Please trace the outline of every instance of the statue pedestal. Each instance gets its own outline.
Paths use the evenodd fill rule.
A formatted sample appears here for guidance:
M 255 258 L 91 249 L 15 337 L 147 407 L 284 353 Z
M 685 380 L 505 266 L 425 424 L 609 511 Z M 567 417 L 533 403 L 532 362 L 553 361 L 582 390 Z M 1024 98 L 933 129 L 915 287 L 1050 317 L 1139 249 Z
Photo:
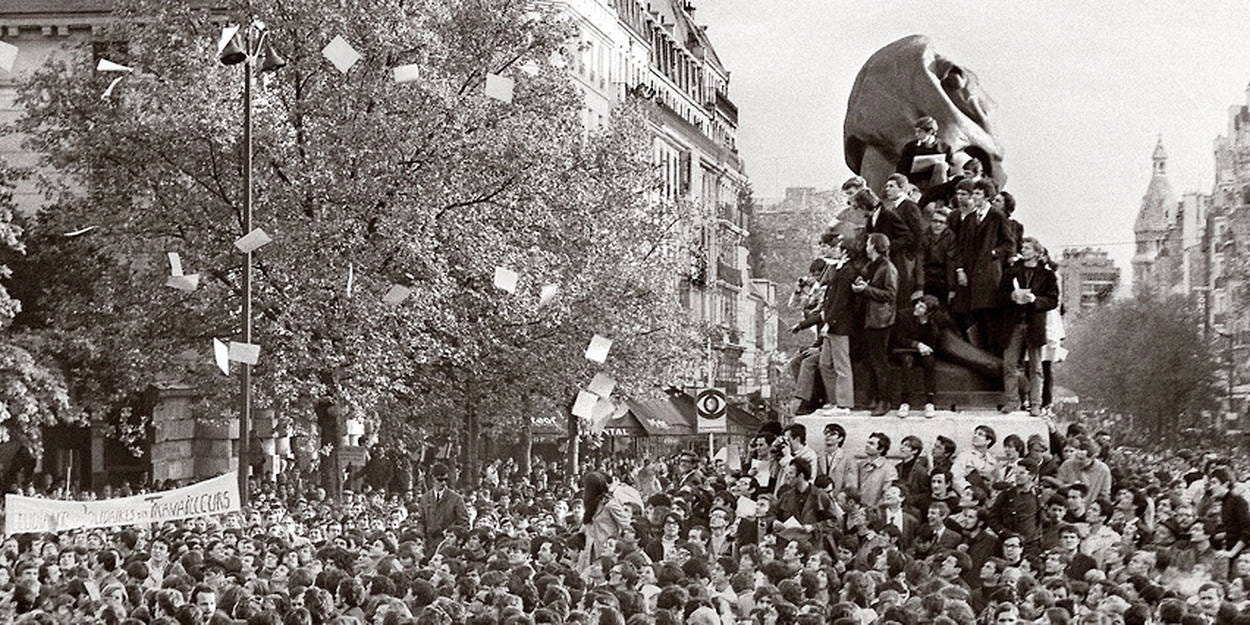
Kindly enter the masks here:
M 1006 415 L 991 410 L 978 410 L 955 412 L 939 410 L 934 418 L 925 418 L 922 411 L 913 406 L 911 417 L 899 419 L 895 410 L 882 417 L 871 417 L 868 411 L 854 411 L 848 415 L 833 415 L 831 409 L 817 411 L 811 414 L 795 417 L 793 422 L 805 425 L 807 432 L 807 445 L 819 453 L 824 451 L 823 429 L 826 424 L 838 423 L 847 431 L 847 437 L 843 448 L 856 457 L 864 457 L 864 448 L 870 434 L 877 432 L 885 433 L 891 440 L 890 457 L 901 458 L 901 440 L 908 435 L 916 435 L 924 443 L 924 453 L 929 453 L 938 435 L 942 435 L 954 441 L 959 451 L 970 449 L 973 430 L 979 425 L 989 425 L 995 432 L 998 440 L 991 451 L 1001 456 L 1002 442 L 1009 434 L 1017 434 L 1025 443 L 1030 435 L 1037 434 L 1049 441 L 1048 429 L 1045 419 L 1018 412 Z

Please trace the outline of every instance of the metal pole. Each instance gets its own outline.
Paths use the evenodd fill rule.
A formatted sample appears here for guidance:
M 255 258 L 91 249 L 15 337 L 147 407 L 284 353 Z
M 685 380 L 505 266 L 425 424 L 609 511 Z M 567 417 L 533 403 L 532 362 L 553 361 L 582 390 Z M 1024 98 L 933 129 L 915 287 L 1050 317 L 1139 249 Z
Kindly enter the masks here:
M 715 363 L 713 355 L 712 342 L 709 336 L 706 343 L 708 363 L 707 376 L 707 388 L 714 388 L 715 380 Z M 709 430 L 708 437 L 708 453 L 709 463 L 714 463 L 715 452 L 714 443 L 714 434 Z M 696 414 L 696 424 L 699 418 Z
M 252 193 L 252 163 L 253 159 L 252 140 L 252 88 L 253 56 L 250 51 L 244 65 L 244 132 L 243 139 L 244 165 L 243 169 L 244 195 L 243 234 L 250 233 L 253 228 L 252 223 L 253 200 Z M 242 505 L 247 505 L 249 499 L 248 488 L 250 468 L 251 374 L 250 364 L 242 363 L 240 382 L 241 405 L 239 419 L 238 485 Z M 242 280 L 243 294 L 242 323 L 242 343 L 252 343 L 252 251 L 247 251 L 245 257 Z

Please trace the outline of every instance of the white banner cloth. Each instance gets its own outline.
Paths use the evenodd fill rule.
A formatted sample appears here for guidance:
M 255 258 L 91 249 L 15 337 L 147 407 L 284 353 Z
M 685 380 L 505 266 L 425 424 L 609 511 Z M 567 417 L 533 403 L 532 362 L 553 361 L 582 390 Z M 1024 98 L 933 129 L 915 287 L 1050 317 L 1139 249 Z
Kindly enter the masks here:
M 161 492 L 95 501 L 75 501 L 35 498 L 8 494 L 5 498 L 5 512 L 4 533 L 8 535 L 36 532 L 59 532 L 81 529 L 157 523 L 241 511 L 236 472 L 231 472 L 185 487 Z

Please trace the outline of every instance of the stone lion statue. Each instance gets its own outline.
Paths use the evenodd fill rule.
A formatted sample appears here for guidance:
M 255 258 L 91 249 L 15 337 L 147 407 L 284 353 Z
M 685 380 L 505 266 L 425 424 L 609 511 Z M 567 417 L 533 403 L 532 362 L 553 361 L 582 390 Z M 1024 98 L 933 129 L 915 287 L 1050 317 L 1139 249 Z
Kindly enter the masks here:
M 939 123 L 938 139 L 949 145 L 955 153 L 961 152 L 979 158 L 985 167 L 985 173 L 1002 187 L 1006 180 L 1002 165 L 1003 154 L 991 121 L 994 106 L 973 72 L 934 52 L 928 36 L 911 35 L 890 43 L 873 54 L 858 73 L 849 98 L 847 115 L 844 124 L 844 149 L 846 162 L 851 170 L 865 178 L 871 188 L 880 189 L 888 175 L 894 172 L 903 145 L 914 138 L 913 121 L 927 115 Z

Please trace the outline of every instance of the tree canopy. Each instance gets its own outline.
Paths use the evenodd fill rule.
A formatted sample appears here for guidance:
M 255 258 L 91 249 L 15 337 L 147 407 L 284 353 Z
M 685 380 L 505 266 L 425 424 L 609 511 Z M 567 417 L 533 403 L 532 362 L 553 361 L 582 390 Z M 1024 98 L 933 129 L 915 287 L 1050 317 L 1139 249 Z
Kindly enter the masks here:
M 1071 355 L 1063 366 L 1056 368 L 1057 380 L 1077 393 L 1082 401 L 1131 415 L 1145 423 L 1156 438 L 1179 432 L 1186 420 L 1193 420 L 1202 410 L 1211 408 L 1219 395 L 1215 376 L 1219 363 L 1202 334 L 1200 317 L 1183 297 L 1163 297 L 1146 293 L 1134 299 L 1119 301 L 1091 312 L 1069 331 L 1066 339 Z
M 687 206 L 654 201 L 649 124 L 643 110 L 623 102 L 606 127 L 589 134 L 580 122 L 581 96 L 562 67 L 572 31 L 553 13 L 534 13 L 525 2 L 363 0 L 347 3 L 230 2 L 227 15 L 259 17 L 288 66 L 258 78 L 255 90 L 255 223 L 274 239 L 255 253 L 254 340 L 263 350 L 253 375 L 260 402 L 310 425 L 313 409 L 336 405 L 386 425 L 384 444 L 407 440 L 393 427 L 458 429 L 468 405 L 503 426 L 530 418 L 534 411 L 565 410 L 592 372 L 581 353 L 595 332 L 615 340 L 605 369 L 620 381 L 620 392 L 645 394 L 665 382 L 672 364 L 689 352 L 695 336 L 675 294 L 684 237 L 695 217 Z M 15 128 L 42 157 L 49 203 L 35 228 L 45 244 L 33 261 L 56 271 L 41 286 L 38 320 L 56 355 L 98 363 L 70 381 L 86 402 L 108 400 L 116 390 L 99 380 L 121 385 L 172 377 L 198 385 L 212 414 L 230 412 L 237 385 L 214 367 L 210 338 L 238 339 L 243 256 L 232 246 L 242 226 L 241 69 L 217 63 L 218 14 L 160 0 L 124 0 L 103 39 L 114 41 L 108 59 L 134 68 L 106 98 L 100 98 L 113 74 L 96 73 L 90 44 L 38 71 L 19 89 L 25 115 Z M 338 72 L 320 52 L 337 35 L 363 56 L 346 74 Z M 202 276 L 195 292 L 167 288 L 166 252 L 179 252 L 185 272 Z M 488 72 L 515 80 L 515 99 L 509 104 L 482 93 Z M 496 266 L 512 268 L 522 276 L 515 295 L 497 289 L 491 281 Z M 421 80 L 396 84 L 391 69 L 416 64 Z M 387 305 L 381 298 L 395 284 L 413 291 L 400 305 Z M 550 305 L 538 306 L 539 290 L 548 283 L 560 289 Z M 335 445 L 339 434 L 321 412 L 323 443 Z M 96 230 L 72 239 L 57 234 L 89 226 Z

